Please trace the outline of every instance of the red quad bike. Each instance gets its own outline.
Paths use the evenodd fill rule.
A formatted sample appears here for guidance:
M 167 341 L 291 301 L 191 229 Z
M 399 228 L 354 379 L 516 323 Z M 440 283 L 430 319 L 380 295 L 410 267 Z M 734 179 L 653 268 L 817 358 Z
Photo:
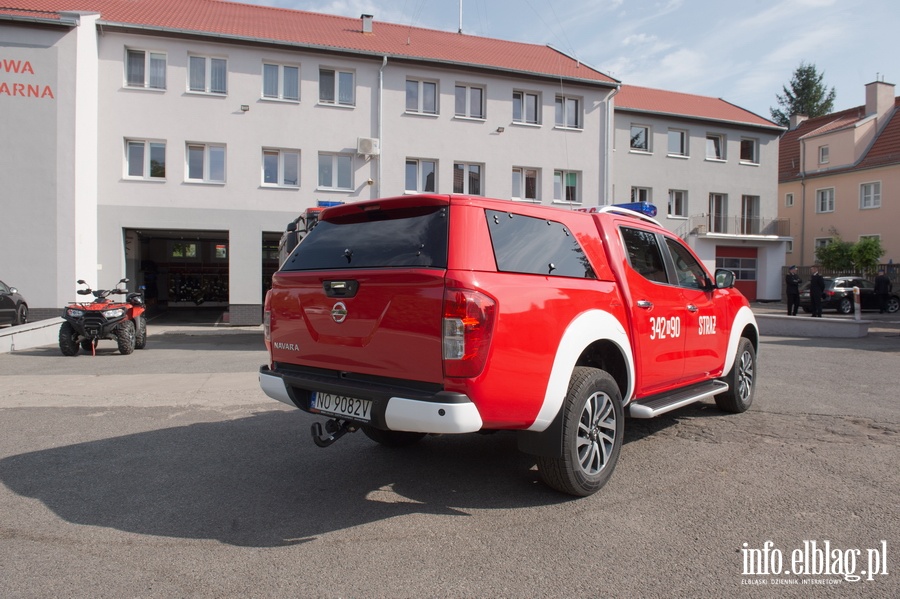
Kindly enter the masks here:
M 83 279 L 76 282 L 87 287 L 76 292 L 80 295 L 93 295 L 93 302 L 70 303 L 63 311 L 64 321 L 59 330 L 59 346 L 63 355 L 75 356 L 81 348 L 94 354 L 100 339 L 116 339 L 120 354 L 129 355 L 136 349 L 144 349 L 147 337 L 144 300 L 142 292 L 131 292 L 120 285 L 127 283 L 128 279 L 122 278 L 113 290 L 92 290 Z M 112 295 L 126 295 L 125 302 L 108 299 Z

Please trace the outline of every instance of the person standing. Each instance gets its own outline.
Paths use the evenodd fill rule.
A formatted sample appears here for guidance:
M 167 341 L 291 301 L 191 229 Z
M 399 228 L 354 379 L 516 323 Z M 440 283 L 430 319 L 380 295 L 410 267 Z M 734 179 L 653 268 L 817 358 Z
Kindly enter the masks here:
M 879 269 L 878 273 L 874 281 L 874 293 L 878 302 L 880 313 L 884 314 L 887 310 L 889 293 L 892 291 L 892 283 L 886 275 L 884 269 Z
M 802 282 L 801 278 L 797 275 L 797 269 L 796 265 L 791 265 L 788 273 L 785 277 L 787 301 L 787 315 L 792 316 L 796 316 L 798 311 L 799 306 L 800 292 L 799 287 Z
M 822 302 L 825 289 L 825 282 L 816 265 L 811 266 L 810 295 L 812 317 L 822 317 Z

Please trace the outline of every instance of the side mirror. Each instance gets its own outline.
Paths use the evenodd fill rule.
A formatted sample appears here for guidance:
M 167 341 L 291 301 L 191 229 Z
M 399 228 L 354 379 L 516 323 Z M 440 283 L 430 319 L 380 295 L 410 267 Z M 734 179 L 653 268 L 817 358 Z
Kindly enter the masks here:
M 735 276 L 734 272 L 726 269 L 717 269 L 715 273 L 715 287 L 719 289 L 725 289 L 734 287 L 735 280 Z
M 295 221 L 291 221 L 286 227 L 286 231 L 291 232 L 296 230 L 297 228 L 297 224 Z
M 82 279 L 80 279 L 76 281 L 78 282 L 76 283 L 81 284 L 86 284 L 86 282 Z

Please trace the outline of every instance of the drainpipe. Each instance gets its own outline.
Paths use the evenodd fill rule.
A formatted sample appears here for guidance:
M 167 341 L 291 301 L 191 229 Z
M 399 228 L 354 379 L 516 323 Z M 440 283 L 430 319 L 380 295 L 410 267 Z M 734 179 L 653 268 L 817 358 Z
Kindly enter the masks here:
M 611 166 L 610 163 L 614 154 L 611 139 L 612 132 L 614 131 L 614 109 L 613 98 L 620 92 L 620 87 L 617 86 L 607 98 L 607 121 L 605 126 L 604 139 L 604 147 L 601 156 L 605 151 L 606 157 L 603 166 L 604 188 L 603 192 L 604 198 L 604 203 L 614 204 L 612 197 L 612 183 L 610 179 Z
M 380 152 L 377 158 L 378 162 L 377 164 L 376 199 L 382 196 L 381 190 L 382 182 L 382 168 L 384 147 L 383 126 L 383 97 L 384 77 L 383 73 L 388 61 L 387 55 L 384 55 L 382 65 L 379 71 L 378 106 L 378 135 Z
M 801 188 L 801 206 L 800 229 L 800 264 L 805 266 L 805 237 L 806 203 L 805 161 L 805 140 L 800 138 L 800 166 Z

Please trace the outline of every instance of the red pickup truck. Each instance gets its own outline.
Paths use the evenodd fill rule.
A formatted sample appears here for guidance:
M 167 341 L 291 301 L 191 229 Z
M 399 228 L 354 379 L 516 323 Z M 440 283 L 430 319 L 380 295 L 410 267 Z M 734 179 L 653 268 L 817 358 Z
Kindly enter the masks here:
M 412 195 L 329 207 L 275 275 L 265 301 L 264 330 L 271 361 L 259 370 L 261 389 L 272 398 L 329 420 L 312 424 L 314 442 L 323 447 L 360 428 L 372 440 L 390 446 L 408 445 L 430 434 L 517 430 L 519 449 L 536 456 L 541 477 L 551 488 L 584 497 L 601 489 L 613 471 L 622 445 L 625 410 L 635 418 L 649 418 L 710 397 L 725 412 L 744 412 L 751 404 L 755 390 L 758 326 L 746 300 L 734 287 L 734 273 L 719 269 L 712 277 L 686 244 L 647 215 L 611 206 L 586 212 L 459 195 Z

